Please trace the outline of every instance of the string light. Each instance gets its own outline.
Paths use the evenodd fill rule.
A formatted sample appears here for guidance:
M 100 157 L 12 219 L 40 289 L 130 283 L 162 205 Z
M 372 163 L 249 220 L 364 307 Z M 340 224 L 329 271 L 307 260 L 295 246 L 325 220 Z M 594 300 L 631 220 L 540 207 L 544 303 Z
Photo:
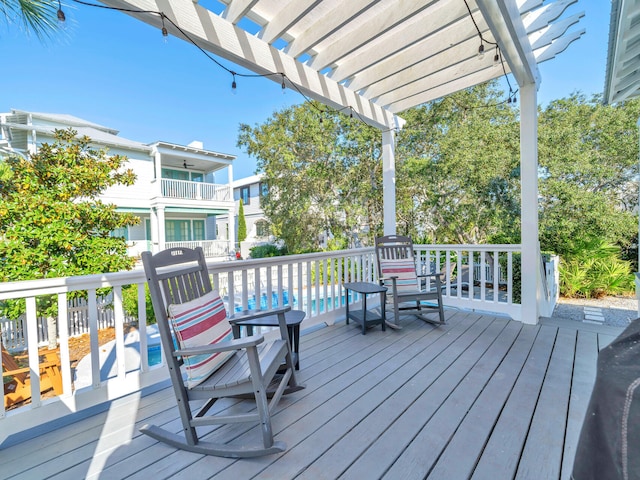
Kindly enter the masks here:
M 58 3 L 59 7 L 57 13 L 57 18 L 59 23 L 63 23 L 66 21 L 66 17 L 64 13 L 61 8 L 61 5 L 60 0 L 58 0 Z
M 163 12 L 151 10 L 134 9 L 115 7 L 87 2 L 83 0 L 72 0 L 83 5 L 128 13 L 157 15 L 161 18 L 162 26 L 161 31 L 166 43 L 168 36 L 168 31 L 165 25 L 165 20 L 169 22 L 184 38 L 204 54 L 207 58 L 232 75 L 231 89 L 233 94 L 237 94 L 237 87 L 236 76 L 245 77 L 268 77 L 280 74 L 283 95 L 286 91 L 286 73 L 278 72 L 262 74 L 244 74 L 233 71 L 217 60 L 190 37 L 185 31 Z M 319 122 L 323 123 L 323 114 L 334 113 L 342 113 L 346 108 L 350 110 L 349 118 L 354 118 L 354 111 L 357 118 L 364 123 L 367 123 L 358 112 L 350 105 L 337 109 L 329 107 L 321 108 L 294 83 L 290 82 L 290 86 L 298 92 L 313 109 L 320 113 Z M 483 59 L 485 51 L 485 44 L 495 45 L 496 54 L 494 56 L 494 62 L 501 63 L 507 83 L 510 82 L 504 68 L 504 61 L 501 56 L 498 44 L 484 39 L 477 25 L 466 0 L 464 0 L 466 7 L 475 26 L 481 43 L 478 49 L 478 58 Z M 516 103 L 516 96 L 517 90 L 514 92 L 509 84 L 509 103 Z M 65 16 L 59 1 L 59 7 L 57 15 L 59 21 L 64 22 Z M 195 4 L 199 0 L 193 0 Z M 393 131 L 393 128 L 385 131 Z M 487 107 L 496 105 L 486 105 Z
M 162 12 L 161 14 L 162 26 L 161 30 L 163 38 L 165 43 L 167 43 L 168 39 L 168 32 L 165 25 L 165 16 Z
M 493 60 L 495 66 L 502 65 L 503 73 L 509 87 L 509 95 L 506 103 L 510 104 L 512 103 L 516 103 L 515 96 L 517 89 L 514 93 L 508 78 L 499 46 L 497 42 L 492 42 L 484 38 L 474 18 L 471 10 L 466 0 L 464 0 L 465 5 L 469 14 L 469 16 L 476 30 L 481 43 L 479 47 L 477 56 L 479 60 L 483 59 L 485 49 L 484 44 L 495 45 L 495 52 Z

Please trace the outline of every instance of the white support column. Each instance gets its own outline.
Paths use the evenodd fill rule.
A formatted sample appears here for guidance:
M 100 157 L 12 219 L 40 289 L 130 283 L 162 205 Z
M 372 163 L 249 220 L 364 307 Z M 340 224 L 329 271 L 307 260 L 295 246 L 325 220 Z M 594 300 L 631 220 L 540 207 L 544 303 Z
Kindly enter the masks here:
M 233 166 L 230 164 L 228 167 L 228 181 L 230 200 L 233 206 L 228 210 L 228 237 L 229 253 L 233 252 L 236 247 L 236 213 L 234 196 L 233 185 Z
M 538 140 L 537 128 L 538 124 L 537 113 L 537 87 L 535 83 L 520 85 L 520 101 L 521 105 L 520 120 L 521 189 L 521 244 L 522 248 L 521 263 L 521 277 L 522 293 L 521 297 L 522 315 L 521 322 L 529 324 L 537 324 L 539 316 L 538 309 L 541 282 L 539 265 L 540 257 L 538 231 L 538 152 L 537 148 Z
M 166 240 L 165 235 L 166 235 L 165 228 L 165 210 L 163 206 L 156 208 L 157 226 L 158 238 L 157 236 L 158 246 L 158 251 L 161 251 L 165 249 L 165 244 Z
M 156 146 L 153 146 L 151 154 L 153 158 L 154 168 L 154 193 L 157 198 L 162 197 L 162 155 L 158 150 Z
M 395 166 L 395 132 L 392 130 L 382 131 L 383 190 L 383 229 L 384 235 L 392 235 L 396 234 L 396 198 L 395 183 L 396 179 Z
M 159 253 L 159 236 L 158 221 L 157 208 L 153 206 L 150 210 L 150 230 L 151 246 L 150 250 L 154 253 Z

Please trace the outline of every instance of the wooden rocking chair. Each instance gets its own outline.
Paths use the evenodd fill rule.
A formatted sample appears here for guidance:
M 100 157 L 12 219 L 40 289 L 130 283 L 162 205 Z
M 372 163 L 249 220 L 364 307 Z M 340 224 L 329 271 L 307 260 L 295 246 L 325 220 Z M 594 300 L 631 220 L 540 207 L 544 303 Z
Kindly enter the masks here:
M 438 325 L 445 324 L 445 320 L 442 297 L 442 290 L 441 273 L 417 274 L 412 240 L 405 236 L 390 235 L 381 237 L 375 238 L 375 247 L 380 284 L 388 288 L 386 298 L 388 302 L 392 303 L 394 314 L 393 323 L 387 320 L 387 325 L 396 329 L 401 328 L 398 323 L 400 312 L 411 313 L 426 322 Z M 438 319 L 428 318 L 426 310 L 437 311 Z M 434 280 L 434 288 L 431 287 L 430 277 Z
M 4 406 L 7 408 L 13 405 L 27 400 L 31 398 L 31 380 L 29 374 L 31 369 L 27 367 L 21 368 L 11 354 L 1 346 L 2 368 L 2 376 L 11 378 L 10 382 L 4 383 Z M 40 372 L 40 392 L 46 392 L 52 388 L 57 395 L 62 395 L 62 380 L 60 368 L 60 361 L 56 352 L 52 351 L 45 354 L 45 361 L 39 364 Z
M 271 424 L 271 414 L 282 395 L 303 389 L 296 379 L 284 313 L 291 308 L 287 307 L 258 312 L 247 312 L 227 318 L 225 307 L 217 292 L 212 289 L 203 251 L 199 246 L 195 250 L 184 248 L 172 248 L 154 255 L 144 251 L 142 258 L 161 339 L 181 418 L 183 435 L 178 435 L 156 426 L 144 425 L 140 431 L 174 447 L 198 453 L 228 457 L 251 457 L 282 452 L 287 448 L 283 442 L 274 441 Z M 249 422 L 261 426 L 262 443 L 253 445 L 234 445 L 230 443 L 201 441 L 195 429 L 204 426 L 236 423 Z M 280 337 L 268 343 L 261 334 L 242 338 L 233 338 L 231 325 L 235 321 L 252 319 L 274 314 L 278 316 Z M 248 397 L 255 398 L 257 410 L 249 413 L 206 415 L 217 400 L 226 397 Z M 193 415 L 191 402 L 207 400 Z M 275 374 L 284 363 L 284 373 Z M 183 376 L 181 365 L 186 370 L 186 380 Z M 268 388 L 272 395 L 269 401 L 267 393 Z

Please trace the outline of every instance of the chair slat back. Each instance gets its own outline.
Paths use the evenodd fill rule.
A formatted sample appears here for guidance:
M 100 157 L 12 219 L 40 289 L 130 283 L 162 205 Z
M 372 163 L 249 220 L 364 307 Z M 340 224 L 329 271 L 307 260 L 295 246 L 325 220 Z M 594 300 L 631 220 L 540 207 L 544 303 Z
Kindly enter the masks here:
M 375 240 L 375 247 L 378 269 L 378 274 L 381 275 L 380 266 L 380 259 L 412 259 L 415 261 L 412 239 L 406 236 L 388 235 L 389 236 L 377 237 Z
M 202 247 L 192 249 L 177 247 L 153 255 L 149 252 L 142 252 L 142 260 L 147 278 L 151 298 L 166 359 L 169 364 L 175 363 L 176 369 L 182 364 L 182 360 L 172 356 L 175 349 L 172 329 L 167 310 L 168 306 L 172 304 L 181 304 L 200 297 L 213 290 L 211 284 Z

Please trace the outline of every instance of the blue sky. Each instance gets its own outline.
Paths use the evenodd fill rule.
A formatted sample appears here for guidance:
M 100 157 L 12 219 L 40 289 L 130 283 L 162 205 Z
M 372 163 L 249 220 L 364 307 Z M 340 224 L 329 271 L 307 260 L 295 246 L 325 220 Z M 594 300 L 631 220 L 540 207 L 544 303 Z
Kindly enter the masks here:
M 216 65 L 192 45 L 171 36 L 165 44 L 159 31 L 120 12 L 74 4 L 63 7 L 68 20 L 64 38 L 42 42 L 33 35 L 29 36 L 15 26 L 0 22 L 0 47 L 2 52 L 3 70 L 0 76 L 0 111 L 5 112 L 12 108 L 41 112 L 70 114 L 120 131 L 120 136 L 147 143 L 159 140 L 185 145 L 194 140 L 202 141 L 207 149 L 235 155 L 234 178 L 242 178 L 254 174 L 255 162 L 236 146 L 239 123 L 260 124 L 276 111 L 304 100 L 300 95 L 290 90 L 283 94 L 279 83 L 261 78 L 237 78 L 237 94 L 231 94 L 231 75 Z M 539 65 L 542 81 L 538 94 L 539 103 L 545 105 L 550 101 L 580 91 L 588 95 L 603 92 L 610 9 L 610 2 L 603 0 L 580 0 L 566 11 L 565 15 L 585 11 L 585 17 L 571 29 L 586 28 L 586 33 L 557 58 Z M 239 69 L 225 60 L 220 60 L 229 68 Z

